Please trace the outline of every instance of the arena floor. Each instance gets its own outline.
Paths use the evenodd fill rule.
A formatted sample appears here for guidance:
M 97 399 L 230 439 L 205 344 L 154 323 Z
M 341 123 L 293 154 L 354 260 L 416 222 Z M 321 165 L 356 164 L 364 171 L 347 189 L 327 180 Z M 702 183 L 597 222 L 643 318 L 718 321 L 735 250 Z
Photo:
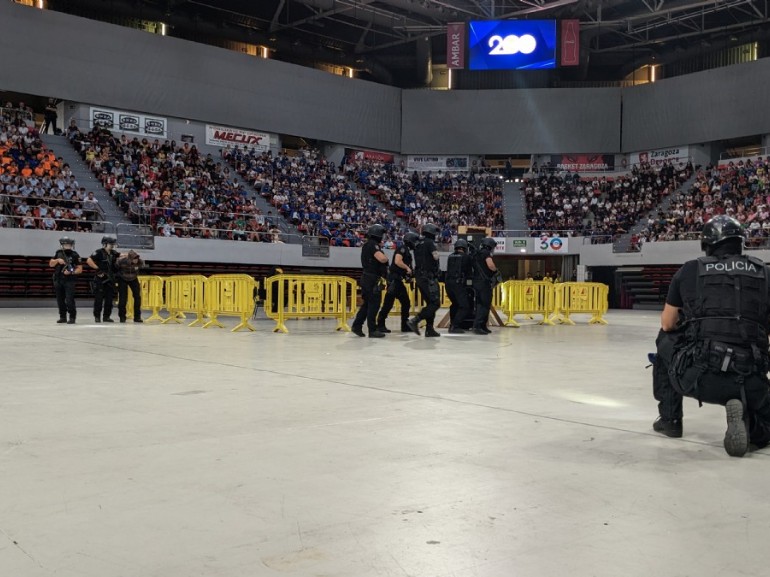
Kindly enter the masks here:
M 721 447 L 725 426 L 723 409 L 686 402 L 685 438 L 674 441 L 651 432 L 656 411 L 645 361 L 658 329 L 656 312 L 609 312 L 609 326 L 587 326 L 587 317 L 576 317 L 579 326 L 496 328 L 490 337 L 454 335 L 431 340 L 397 332 L 378 340 L 334 332 L 333 321 L 289 321 L 289 335 L 271 333 L 272 321 L 258 319 L 256 334 L 152 324 L 94 325 L 82 307 L 80 323 L 57 326 L 55 309 L 0 309 L 3 372 L 0 406 L 0 574 L 5 577 L 316 577 L 535 577 L 766 576 L 768 567 L 770 450 L 730 459 Z

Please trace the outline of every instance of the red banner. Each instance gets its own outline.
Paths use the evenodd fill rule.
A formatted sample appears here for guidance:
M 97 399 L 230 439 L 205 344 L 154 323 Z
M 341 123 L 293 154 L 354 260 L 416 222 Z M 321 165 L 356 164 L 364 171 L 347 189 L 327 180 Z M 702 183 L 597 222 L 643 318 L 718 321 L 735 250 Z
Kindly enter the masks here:
M 347 148 L 345 151 L 346 155 L 348 161 L 376 161 L 391 164 L 394 162 L 394 155 L 387 153 L 375 151 L 351 149 Z
M 465 23 L 447 23 L 447 69 L 465 69 Z
M 575 19 L 561 21 L 561 66 L 579 66 L 579 47 L 580 21 Z

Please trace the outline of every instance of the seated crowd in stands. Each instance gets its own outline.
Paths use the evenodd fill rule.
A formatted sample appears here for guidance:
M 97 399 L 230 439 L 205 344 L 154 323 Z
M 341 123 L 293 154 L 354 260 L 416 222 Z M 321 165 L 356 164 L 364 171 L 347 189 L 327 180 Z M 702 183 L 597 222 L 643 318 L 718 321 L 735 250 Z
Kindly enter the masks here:
M 400 218 L 406 221 L 409 227 L 418 230 L 427 222 L 432 222 L 442 229 L 440 241 L 448 244 L 456 233 L 459 226 L 487 227 L 498 230 L 504 229 L 502 180 L 498 175 L 470 172 L 428 172 L 421 175 L 413 172 L 395 170 L 392 165 L 363 167 L 357 176 L 362 186 L 386 205 Z
M 657 168 L 646 164 L 634 167 L 628 175 L 612 177 L 598 177 L 582 178 L 578 175 L 568 173 L 562 176 L 542 173 L 536 178 L 525 180 L 522 189 L 525 195 L 528 223 L 532 236 L 538 236 L 544 232 L 573 236 L 589 236 L 610 241 L 629 231 L 631 227 L 648 214 L 664 199 L 673 193 L 691 176 L 693 169 L 690 163 L 675 166 L 669 162 Z
M 725 214 L 734 217 L 745 226 L 749 244 L 764 245 L 764 239 L 770 237 L 770 179 L 768 175 L 770 170 L 770 157 L 744 161 L 730 162 L 721 169 L 711 165 L 699 171 L 694 182 L 689 190 L 683 190 L 673 197 L 671 203 L 666 210 L 660 210 L 648 217 L 646 227 L 631 241 L 637 250 L 645 242 L 698 239 L 703 225 L 716 215 Z
M 67 136 L 107 191 L 134 223 L 151 224 L 155 235 L 269 242 L 278 242 L 278 232 L 256 206 L 250 191 L 237 180 L 229 167 L 215 160 L 211 154 L 201 155 L 193 144 L 134 138 L 114 135 L 109 131 L 97 127 L 85 134 L 72 125 L 67 132 Z
M 285 219 L 302 234 L 325 237 L 332 246 L 360 246 L 371 223 L 381 223 L 387 230 L 385 246 L 391 249 L 409 229 L 418 230 L 429 221 L 441 228 L 440 243 L 451 243 L 460 226 L 490 227 L 494 232 L 504 229 L 502 178 L 483 172 L 412 172 L 375 160 L 346 160 L 338 167 L 314 148 L 277 154 L 238 147 L 223 149 L 221 159 L 200 153 L 194 144 L 117 135 L 98 127 L 84 134 L 72 121 L 65 134 L 110 195 L 135 223 L 150 224 L 156 235 L 268 242 L 281 242 L 280 222 Z M 631 243 L 636 250 L 643 242 L 689 238 L 714 214 L 731 214 L 746 224 L 751 238 L 770 237 L 768 161 L 759 161 L 733 164 L 720 171 L 712 166 L 701 172 L 691 190 L 675 193 L 692 174 L 692 164 L 634 167 L 628 175 L 582 178 L 578 175 L 541 172 L 523 184 L 531 236 L 552 233 L 612 239 L 630 230 L 640 220 L 647 226 Z M 89 230 L 101 212 L 96 199 L 77 183 L 68 166 L 43 145 L 26 106 L 0 108 L 0 226 L 54 230 Z M 256 199 L 258 193 L 273 206 L 275 213 L 262 214 Z M 665 211 L 656 208 L 671 195 L 673 201 Z
M 2 110 L 0 121 L 0 226 L 14 226 L 18 228 L 73 231 L 91 231 L 92 222 L 98 219 L 98 209 L 95 199 L 89 198 L 72 174 L 70 167 L 42 144 L 38 132 L 31 121 L 27 120 L 29 111 L 25 108 L 16 108 L 6 105 Z
M 401 234 L 398 224 L 374 199 L 370 198 L 331 162 L 326 159 L 315 149 L 302 150 L 294 156 L 283 153 L 273 156 L 271 152 L 263 152 L 236 147 L 223 150 L 223 158 L 274 207 L 279 214 L 298 229 L 299 233 L 327 238 L 331 246 L 359 246 L 363 243 L 366 230 L 371 223 L 380 223 L 385 227 L 391 240 Z
M 290 222 L 302 233 L 327 237 L 332 246 L 357 246 L 362 243 L 366 229 L 373 223 L 383 224 L 387 232 L 385 246 L 389 247 L 400 240 L 409 228 L 418 230 L 427 222 L 433 222 L 442 228 L 442 242 L 450 242 L 460 224 L 503 228 L 501 179 L 496 176 L 459 173 L 416 174 L 398 170 L 393 164 L 372 160 L 347 160 L 338 168 L 314 150 L 301 151 L 297 156 L 278 155 L 275 159 L 269 152 L 257 152 L 236 148 L 223 151 L 224 158 Z

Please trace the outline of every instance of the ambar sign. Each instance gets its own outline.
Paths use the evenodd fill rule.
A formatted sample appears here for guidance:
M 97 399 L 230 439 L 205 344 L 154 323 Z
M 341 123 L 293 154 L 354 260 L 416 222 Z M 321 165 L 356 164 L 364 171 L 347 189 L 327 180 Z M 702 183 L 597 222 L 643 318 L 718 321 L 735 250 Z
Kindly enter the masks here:
M 242 145 L 252 148 L 268 150 L 269 146 L 270 138 L 268 134 L 245 130 L 210 125 L 206 125 L 206 144 L 217 146 Z

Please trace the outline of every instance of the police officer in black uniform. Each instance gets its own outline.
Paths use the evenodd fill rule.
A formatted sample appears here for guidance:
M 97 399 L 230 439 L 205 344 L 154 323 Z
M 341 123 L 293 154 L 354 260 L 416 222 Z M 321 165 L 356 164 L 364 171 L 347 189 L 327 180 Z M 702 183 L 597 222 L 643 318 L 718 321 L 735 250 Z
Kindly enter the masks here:
M 481 239 L 479 248 L 473 256 L 473 285 L 476 301 L 476 306 L 473 329 L 474 334 L 485 335 L 491 333 L 487 326 L 492 300 L 493 289 L 500 281 L 500 275 L 493 260 L 492 255 L 496 247 L 496 242 L 493 238 L 488 237 Z
M 682 395 L 693 397 L 702 402 L 726 406 L 727 428 L 723 446 L 729 455 L 740 457 L 746 453 L 750 442 L 760 449 L 770 443 L 770 386 L 767 379 L 768 361 L 768 331 L 770 327 L 770 276 L 763 262 L 753 257 L 742 255 L 743 231 L 739 222 L 731 217 L 721 215 L 713 218 L 703 228 L 701 246 L 707 256 L 686 262 L 672 279 L 661 320 L 662 330 L 657 340 L 658 352 L 654 363 L 653 392 L 659 403 L 659 417 L 653 425 L 654 430 L 671 437 L 682 437 Z
M 386 334 L 377 330 L 377 315 L 382 298 L 382 292 L 381 279 L 387 275 L 387 268 L 388 258 L 382 251 L 380 244 L 385 233 L 383 225 L 376 224 L 369 227 L 367 234 L 367 242 L 362 246 L 361 257 L 363 271 L 360 282 L 362 300 L 362 304 L 357 313 L 352 325 L 352 332 L 361 337 L 365 336 L 362 329 L 364 321 L 366 321 L 370 338 L 382 338 Z
M 439 271 L 439 255 L 437 247 L 434 241 L 440 230 L 437 226 L 431 223 L 426 223 L 422 230 L 423 237 L 418 241 L 414 251 L 415 261 L 415 274 L 416 284 L 423 300 L 426 304 L 421 310 L 419 314 L 407 321 L 408 327 L 416 334 L 420 335 L 419 324 L 422 319 L 426 321 L 425 337 L 440 337 L 440 335 L 434 328 L 435 315 L 440 306 L 440 294 L 438 281 Z
M 102 238 L 102 248 L 94 252 L 86 261 L 89 267 L 97 271 L 92 281 L 92 288 L 94 296 L 94 307 L 93 311 L 96 324 L 102 321 L 109 323 L 113 323 L 111 316 L 115 294 L 117 262 L 120 253 L 114 249 L 117 241 L 114 237 L 106 236 Z
M 411 252 L 415 247 L 419 237 L 417 233 L 409 231 L 404 236 L 403 243 L 396 248 L 388 271 L 386 292 L 378 316 L 377 331 L 384 333 L 392 332 L 386 327 L 386 320 L 397 298 L 400 304 L 401 324 L 401 332 L 412 332 L 407 323 L 409 318 L 410 302 L 409 295 L 404 282 L 412 273 L 412 256 Z
M 77 315 L 75 297 L 75 285 L 77 276 L 82 273 L 81 258 L 74 249 L 75 241 L 66 236 L 59 240 L 60 248 L 49 262 L 49 266 L 54 268 L 53 280 L 59 312 L 59 319 L 57 323 L 75 324 Z M 69 312 L 69 319 L 66 318 Z
M 472 259 L 468 253 L 469 243 L 464 239 L 458 239 L 454 245 L 454 251 L 448 258 L 445 279 L 445 290 L 452 304 L 449 311 L 450 317 L 450 324 L 449 333 L 456 334 L 466 333 L 461 324 L 467 319 L 471 311 L 471 307 L 468 295 L 467 281 L 471 280 L 473 275 L 472 268 Z

